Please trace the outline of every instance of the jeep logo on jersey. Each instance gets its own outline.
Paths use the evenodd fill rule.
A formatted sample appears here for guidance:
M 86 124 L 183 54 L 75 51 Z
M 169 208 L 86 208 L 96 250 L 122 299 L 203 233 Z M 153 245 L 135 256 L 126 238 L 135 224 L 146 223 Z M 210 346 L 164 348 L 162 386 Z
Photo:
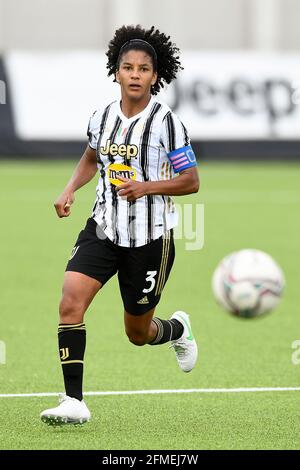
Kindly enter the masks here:
M 116 156 L 118 155 L 122 157 L 126 157 L 128 159 L 136 157 L 138 153 L 138 148 L 136 145 L 124 144 L 111 144 L 111 140 L 107 140 L 106 145 L 105 147 L 101 146 L 100 151 L 102 155 L 107 155 Z
M 116 178 L 119 176 L 123 176 L 122 177 L 135 180 L 136 178 L 136 171 L 135 169 L 125 165 L 121 164 L 113 163 L 115 164 L 111 164 L 108 168 L 108 178 L 110 182 L 116 186 L 117 186 L 124 183 Z

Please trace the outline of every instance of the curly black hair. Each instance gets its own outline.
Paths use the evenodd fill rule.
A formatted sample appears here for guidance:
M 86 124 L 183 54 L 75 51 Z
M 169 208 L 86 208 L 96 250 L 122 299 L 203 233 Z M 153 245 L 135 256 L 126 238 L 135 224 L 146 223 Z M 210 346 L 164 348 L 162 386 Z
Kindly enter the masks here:
M 161 32 L 153 26 L 147 30 L 143 29 L 140 25 L 134 26 L 124 26 L 116 30 L 113 39 L 109 42 L 106 54 L 108 58 L 107 67 L 108 71 L 108 76 L 115 75 L 118 69 L 120 60 L 120 52 L 123 45 L 127 42 L 134 39 L 140 39 L 145 41 L 153 47 L 157 56 L 157 68 L 153 56 L 149 52 L 149 47 L 145 44 L 144 46 L 142 43 L 130 46 L 124 48 L 124 53 L 131 49 L 145 50 L 151 56 L 154 69 L 158 75 L 157 82 L 151 87 L 151 94 L 156 95 L 164 85 L 163 81 L 168 84 L 175 79 L 178 72 L 183 68 L 179 60 L 179 56 L 180 50 L 175 44 L 170 41 L 170 37 Z

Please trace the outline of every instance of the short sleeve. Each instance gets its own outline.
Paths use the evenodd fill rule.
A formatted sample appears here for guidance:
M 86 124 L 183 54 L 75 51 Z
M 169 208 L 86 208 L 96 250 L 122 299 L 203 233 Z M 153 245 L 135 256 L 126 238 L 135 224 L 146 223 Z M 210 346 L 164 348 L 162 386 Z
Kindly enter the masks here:
M 177 173 L 187 168 L 197 166 L 197 163 L 195 155 L 191 146 L 190 139 L 187 130 L 177 115 L 169 111 L 163 119 L 162 128 L 161 141 L 165 149 L 170 162 L 171 162 L 174 172 Z
M 97 147 L 98 137 L 99 128 L 97 116 L 97 111 L 95 111 L 91 117 L 89 121 L 87 132 L 89 146 L 96 151 Z

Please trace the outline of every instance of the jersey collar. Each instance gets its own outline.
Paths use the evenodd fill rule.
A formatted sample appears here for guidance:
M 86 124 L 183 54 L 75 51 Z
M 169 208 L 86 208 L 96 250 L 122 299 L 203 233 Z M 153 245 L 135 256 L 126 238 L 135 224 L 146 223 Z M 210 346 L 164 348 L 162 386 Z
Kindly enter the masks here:
M 120 117 L 121 117 L 122 121 L 126 121 L 130 122 L 135 120 L 139 118 L 152 107 L 154 101 L 154 97 L 152 95 L 150 99 L 150 100 L 146 107 L 139 113 L 129 118 L 124 115 L 121 109 L 121 101 L 120 99 L 117 103 L 117 112 Z

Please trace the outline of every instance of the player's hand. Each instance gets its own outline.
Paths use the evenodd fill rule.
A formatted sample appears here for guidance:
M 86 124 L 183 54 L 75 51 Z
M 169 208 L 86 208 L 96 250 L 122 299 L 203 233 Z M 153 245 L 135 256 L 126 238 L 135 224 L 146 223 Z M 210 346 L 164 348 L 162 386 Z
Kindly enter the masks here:
M 73 192 L 63 192 L 58 198 L 55 202 L 54 205 L 57 214 L 59 218 L 66 217 L 70 216 L 71 211 L 70 209 L 75 199 L 74 194 Z
M 116 178 L 118 179 L 124 183 L 116 187 L 116 190 L 121 198 L 131 202 L 137 199 L 142 197 L 146 194 L 145 191 L 145 182 L 141 182 L 119 176 Z

